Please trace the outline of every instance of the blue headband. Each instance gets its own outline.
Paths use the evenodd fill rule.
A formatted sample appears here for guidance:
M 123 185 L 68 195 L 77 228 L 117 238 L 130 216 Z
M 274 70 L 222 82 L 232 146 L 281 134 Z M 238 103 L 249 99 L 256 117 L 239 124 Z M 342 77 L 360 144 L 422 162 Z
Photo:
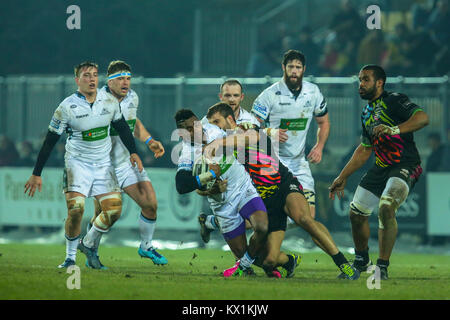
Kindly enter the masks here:
M 127 76 L 131 76 L 131 73 L 129 72 L 120 72 L 118 73 L 113 74 L 109 76 L 108 75 L 108 80 L 110 80 L 118 77 Z

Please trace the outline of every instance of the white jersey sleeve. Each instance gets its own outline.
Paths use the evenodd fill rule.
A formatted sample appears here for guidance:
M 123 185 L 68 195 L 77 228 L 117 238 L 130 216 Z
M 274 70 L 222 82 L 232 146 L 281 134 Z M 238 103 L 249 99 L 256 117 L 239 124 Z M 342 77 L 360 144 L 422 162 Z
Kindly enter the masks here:
M 328 113 L 326 100 L 325 99 L 320 91 L 320 90 L 317 85 L 316 87 L 316 91 L 314 96 L 315 100 L 315 104 L 314 111 L 313 113 L 315 117 L 321 117 L 327 114 Z
M 268 119 L 272 109 L 273 101 L 272 97 L 270 97 L 274 94 L 269 89 L 272 87 L 269 87 L 260 94 L 255 100 L 252 107 L 251 112 L 260 118 L 264 120 Z
M 178 160 L 178 166 L 177 171 L 182 170 L 192 171 L 193 170 L 193 166 L 194 160 L 193 162 L 194 147 L 184 142 L 182 144 L 182 148 L 180 156 Z
M 59 135 L 62 135 L 66 129 L 68 124 L 69 118 L 69 116 L 64 105 L 60 105 L 55 111 L 48 128 L 49 130 L 50 131 Z

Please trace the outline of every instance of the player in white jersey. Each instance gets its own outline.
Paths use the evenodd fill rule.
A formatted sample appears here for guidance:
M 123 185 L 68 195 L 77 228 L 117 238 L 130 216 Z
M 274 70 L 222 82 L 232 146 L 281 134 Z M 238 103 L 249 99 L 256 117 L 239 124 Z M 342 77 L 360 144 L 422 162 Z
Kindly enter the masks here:
M 176 189 L 181 194 L 191 192 L 198 189 L 202 189 L 208 182 L 219 178 L 227 181 L 226 190 L 222 193 L 211 194 L 207 197 L 211 208 L 217 218 L 219 226 L 223 236 L 233 253 L 240 261 L 240 265 L 229 273 L 224 273 L 225 277 L 233 275 L 241 276 L 254 274 L 251 266 L 266 241 L 268 226 L 268 219 L 266 209 L 262 200 L 258 194 L 243 166 L 233 157 L 218 160 L 216 164 L 210 164 L 210 171 L 197 175 L 193 175 L 194 164 L 198 158 L 202 157 L 202 148 L 208 143 L 225 136 L 225 132 L 216 126 L 209 124 L 202 125 L 193 112 L 187 109 L 183 109 L 176 112 L 175 119 L 179 133 L 183 140 L 181 154 L 178 160 L 178 170 L 176 176 Z M 245 219 L 249 220 L 253 227 L 254 231 L 248 246 L 245 231 Z
M 75 80 L 78 86 L 78 91 L 64 100 L 56 110 L 48 128 L 48 133 L 38 156 L 32 175 L 25 185 L 25 191 L 32 197 L 37 189 L 41 191 L 42 183 L 41 172 L 54 146 L 63 132 L 69 133 L 66 143 L 64 179 L 64 189 L 68 211 L 68 216 L 65 223 L 66 249 L 66 259 L 59 267 L 64 268 L 75 264 L 77 248 L 87 256 L 89 266 L 98 269 L 102 266 L 92 247 L 96 240 L 103 232 L 107 232 L 121 215 L 122 203 L 110 156 L 111 142 L 109 131 L 111 124 L 119 133 L 120 137 L 130 153 L 131 164 L 138 166 L 139 171 L 143 170 L 142 163 L 136 151 L 136 147 L 130 130 L 122 115 L 117 99 L 109 93 L 97 91 L 98 79 L 98 66 L 90 62 L 85 62 L 75 67 Z M 81 231 L 81 223 L 86 197 L 95 197 L 99 202 L 102 210 L 94 222 L 94 226 L 85 237 L 78 241 Z
M 240 105 L 244 98 L 243 89 L 241 83 L 237 80 L 233 79 L 229 79 L 220 85 L 220 91 L 218 95 L 221 102 L 225 102 L 233 109 L 237 124 L 250 124 L 255 125 L 259 127 L 260 123 L 253 114 L 244 109 Z M 202 119 L 202 124 L 206 124 L 209 123 L 205 115 Z
M 253 125 L 260 126 L 259 122 L 254 115 L 244 109 L 240 105 L 244 98 L 243 88 L 240 82 L 234 79 L 229 79 L 221 84 L 218 96 L 221 102 L 227 103 L 233 110 L 237 124 L 241 124 L 246 126 Z M 211 232 L 218 229 L 218 226 L 214 217 L 214 215 L 208 215 L 201 213 L 198 218 L 201 228 L 200 230 L 202 239 L 205 243 L 209 242 Z M 201 121 L 203 125 L 210 124 L 206 116 L 204 116 Z M 251 226 L 247 221 L 246 228 L 250 230 Z
M 128 151 L 119 137 L 117 131 L 112 128 L 110 132 L 112 143 L 111 159 L 114 167 L 119 186 L 128 195 L 140 206 L 141 210 L 139 221 L 139 227 L 141 242 L 138 253 L 141 257 L 151 259 L 155 264 L 160 265 L 167 264 L 167 259 L 159 253 L 156 250 L 152 245 L 152 240 L 156 225 L 157 211 L 157 199 L 151 182 L 145 170 L 139 171 L 130 164 Z M 131 67 L 123 61 L 118 60 L 110 62 L 107 72 L 108 82 L 100 91 L 106 93 L 110 93 L 119 101 L 121 111 L 135 137 L 148 145 L 149 149 L 153 151 L 156 159 L 163 156 L 165 151 L 161 143 L 153 138 L 146 129 L 142 123 L 137 117 L 137 111 L 139 104 L 138 94 L 130 88 L 131 80 Z M 88 232 L 101 210 L 99 203 L 94 198 L 95 209 L 95 213 L 88 227 Z M 94 247 L 97 249 L 100 242 L 100 237 Z
M 263 91 L 255 100 L 251 111 L 269 127 L 268 132 L 272 137 L 281 129 L 287 129 L 287 139 L 280 139 L 279 150 L 279 157 L 283 164 L 288 167 L 304 188 L 304 192 L 310 206 L 311 215 L 315 218 L 315 202 L 314 181 L 309 166 L 308 160 L 312 163 L 317 163 L 321 161 L 323 149 L 328 138 L 330 126 L 326 102 L 317 85 L 302 79 L 306 69 L 305 58 L 303 54 L 296 50 L 289 50 L 284 55 L 282 63 L 283 75 L 282 79 Z M 318 125 L 317 142 L 305 159 L 305 146 L 307 133 L 313 117 Z

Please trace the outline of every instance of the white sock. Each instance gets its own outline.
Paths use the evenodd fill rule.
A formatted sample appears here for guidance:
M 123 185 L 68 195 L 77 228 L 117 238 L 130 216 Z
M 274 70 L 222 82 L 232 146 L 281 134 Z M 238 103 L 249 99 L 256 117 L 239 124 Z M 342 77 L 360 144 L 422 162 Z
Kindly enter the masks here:
M 206 218 L 205 225 L 208 229 L 217 230 L 219 229 L 217 225 L 215 220 L 215 216 L 213 215 L 208 215 Z
M 155 220 L 149 219 L 143 216 L 142 212 L 139 221 L 139 229 L 140 233 L 141 241 L 140 247 L 144 250 L 149 250 L 152 246 L 152 240 L 156 225 L 156 218 Z
M 253 263 L 255 259 L 250 257 L 247 250 L 244 255 L 240 260 L 240 266 L 243 270 L 244 269 L 250 268 Z
M 65 236 L 66 240 L 66 259 L 68 258 L 74 261 L 76 261 L 76 256 L 79 239 L 79 236 L 73 238 L 69 238 L 66 234 Z
M 98 249 L 98 245 L 100 242 L 100 240 L 104 232 L 105 231 L 101 231 L 93 225 L 89 231 L 83 239 L 83 243 L 86 247 L 90 248 L 94 248 L 94 247 Z M 97 247 L 94 246 L 97 244 Z
M 98 251 L 98 249 L 101 239 L 102 235 L 100 235 L 100 236 L 96 238 L 94 244 L 93 248 L 97 251 Z M 90 230 L 93 226 L 93 225 L 90 221 L 87 226 L 87 232 L 88 234 Z

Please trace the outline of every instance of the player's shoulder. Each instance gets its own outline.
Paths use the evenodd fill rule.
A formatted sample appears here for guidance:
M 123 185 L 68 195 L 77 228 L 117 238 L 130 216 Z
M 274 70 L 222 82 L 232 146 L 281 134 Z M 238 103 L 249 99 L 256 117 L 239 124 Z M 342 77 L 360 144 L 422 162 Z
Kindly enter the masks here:
M 137 102 L 139 99 L 138 95 L 134 90 L 130 88 L 129 91 L 129 97 L 133 102 Z
M 217 139 L 218 138 L 224 137 L 226 134 L 224 131 L 217 126 L 209 123 L 203 125 L 203 129 L 206 136 L 207 143 L 209 143 Z
M 281 80 L 274 83 L 262 91 L 260 95 L 259 95 L 260 97 L 263 96 L 273 97 L 282 95 L 283 89 L 281 85 Z
M 313 95 L 320 93 L 320 89 L 318 85 L 309 81 L 305 80 L 303 80 L 302 84 L 304 92 L 311 94 L 315 94 Z
M 72 109 L 77 108 L 80 103 L 80 94 L 77 92 L 74 93 L 67 97 L 62 101 L 60 102 L 59 107 L 65 109 Z
M 385 91 L 383 94 L 383 101 L 386 103 L 403 103 L 409 100 L 408 96 L 405 94 L 397 92 L 389 92 Z

